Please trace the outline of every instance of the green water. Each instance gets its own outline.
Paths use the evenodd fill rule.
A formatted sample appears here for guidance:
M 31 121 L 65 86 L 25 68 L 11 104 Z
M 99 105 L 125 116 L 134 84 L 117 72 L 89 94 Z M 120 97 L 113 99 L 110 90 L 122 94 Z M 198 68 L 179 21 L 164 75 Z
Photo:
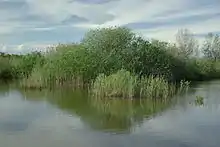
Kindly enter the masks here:
M 142 146 L 156 147 L 220 147 L 220 138 L 220 81 L 213 81 L 211 82 L 201 83 L 194 87 L 186 94 L 174 98 L 168 101 L 120 100 L 115 99 L 106 101 L 93 99 L 88 97 L 85 91 L 81 90 L 57 90 L 51 91 L 45 90 L 41 91 L 25 90 L 10 86 L 4 85 L 0 85 L 0 142 L 2 147 L 70 147 L 124 147 L 144 147 Z M 195 103 L 196 96 L 200 96 L 204 98 L 203 105 Z

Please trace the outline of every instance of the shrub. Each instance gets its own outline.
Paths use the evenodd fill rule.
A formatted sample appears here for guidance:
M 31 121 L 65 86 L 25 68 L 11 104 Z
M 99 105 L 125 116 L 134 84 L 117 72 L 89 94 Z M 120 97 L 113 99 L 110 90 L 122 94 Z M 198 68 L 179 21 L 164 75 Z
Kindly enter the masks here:
M 212 77 L 214 76 L 216 72 L 215 67 L 215 62 L 211 60 L 199 59 L 201 60 L 197 60 L 196 63 L 195 67 L 197 67 L 197 69 L 199 72 L 201 76 L 201 78 L 202 80 L 214 78 Z

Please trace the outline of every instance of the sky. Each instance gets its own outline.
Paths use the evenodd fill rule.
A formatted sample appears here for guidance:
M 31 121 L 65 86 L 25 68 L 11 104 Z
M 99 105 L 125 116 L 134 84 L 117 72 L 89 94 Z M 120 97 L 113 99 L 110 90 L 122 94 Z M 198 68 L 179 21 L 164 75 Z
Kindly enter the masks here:
M 35 50 L 43 50 L 49 46 L 55 45 L 59 43 L 67 43 L 80 41 L 85 33 L 90 29 L 99 27 L 122 26 L 129 27 L 135 32 L 147 38 L 153 38 L 171 42 L 175 42 L 175 35 L 179 29 L 186 28 L 192 32 L 201 40 L 205 34 L 211 32 L 220 34 L 220 0 L 0 0 L 0 52 L 15 53 L 23 53 Z

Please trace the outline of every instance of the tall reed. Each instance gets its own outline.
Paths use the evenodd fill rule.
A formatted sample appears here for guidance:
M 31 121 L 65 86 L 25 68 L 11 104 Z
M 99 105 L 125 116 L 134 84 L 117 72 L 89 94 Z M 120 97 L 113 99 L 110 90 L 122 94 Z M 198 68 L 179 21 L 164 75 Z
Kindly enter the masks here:
M 131 98 L 134 96 L 136 87 L 137 85 L 137 76 L 132 75 L 131 73 L 123 69 L 115 73 L 108 76 L 104 75 L 105 74 L 100 74 L 95 80 L 92 84 L 92 93 L 97 97 L 116 97 Z
M 162 99 L 166 99 L 170 96 L 173 96 L 175 92 L 175 86 L 173 84 L 167 83 L 169 82 L 162 77 L 163 76 L 159 76 L 153 77 L 155 76 L 151 76 L 142 78 L 141 79 L 139 83 L 140 93 L 140 98 L 146 98 L 157 99 L 161 98 Z
M 171 97 L 175 94 L 176 90 L 176 89 L 175 85 L 170 83 L 161 76 L 159 76 L 153 77 L 155 76 L 143 77 L 138 80 L 138 77 L 131 74 L 131 73 L 127 71 L 122 69 L 115 73 L 108 76 L 101 74 L 98 76 L 92 85 L 92 90 L 93 95 L 100 98 L 101 97 L 115 97 L 130 98 L 137 97 L 141 98 L 158 99 L 168 99 L 166 98 Z

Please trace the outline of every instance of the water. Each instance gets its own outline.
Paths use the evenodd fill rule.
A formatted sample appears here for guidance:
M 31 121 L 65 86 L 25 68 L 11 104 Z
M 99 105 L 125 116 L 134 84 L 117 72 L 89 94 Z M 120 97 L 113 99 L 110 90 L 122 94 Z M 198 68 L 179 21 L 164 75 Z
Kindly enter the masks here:
M 220 81 L 211 81 L 213 82 L 200 83 L 195 87 L 190 89 L 188 94 L 176 97 L 170 101 L 157 102 L 149 101 L 130 101 L 126 100 L 122 101 L 117 100 L 105 101 L 96 101 L 88 98 L 85 92 L 79 90 L 74 92 L 69 90 L 43 91 L 28 91 L 4 85 L 0 86 L 0 142 L 2 147 L 69 147 L 135 147 L 141 147 L 145 146 L 154 147 L 220 147 L 220 141 Z M 194 102 L 197 95 L 204 97 L 204 105 L 199 105 Z

